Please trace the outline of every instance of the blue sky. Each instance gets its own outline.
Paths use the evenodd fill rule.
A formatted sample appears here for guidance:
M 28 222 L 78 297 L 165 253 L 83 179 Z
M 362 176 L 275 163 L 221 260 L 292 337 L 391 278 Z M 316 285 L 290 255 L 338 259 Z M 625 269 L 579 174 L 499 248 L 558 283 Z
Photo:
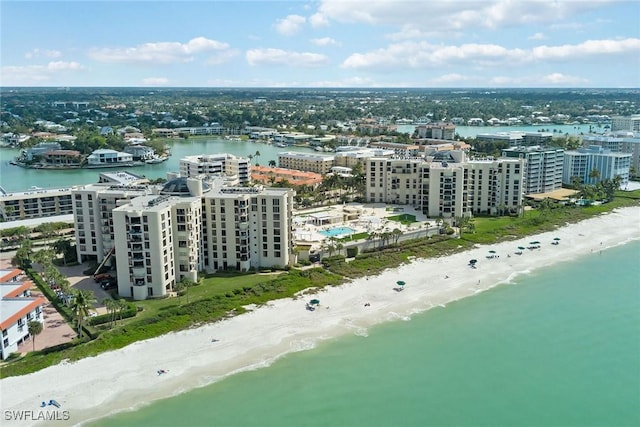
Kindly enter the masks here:
M 640 87 L 640 5 L 639 1 L 581 0 L 450 0 L 420 1 L 380 0 L 260 1 L 31 1 L 1 0 L 0 5 L 0 34 L 1 86 L 138 86 L 161 87 L 628 87 Z

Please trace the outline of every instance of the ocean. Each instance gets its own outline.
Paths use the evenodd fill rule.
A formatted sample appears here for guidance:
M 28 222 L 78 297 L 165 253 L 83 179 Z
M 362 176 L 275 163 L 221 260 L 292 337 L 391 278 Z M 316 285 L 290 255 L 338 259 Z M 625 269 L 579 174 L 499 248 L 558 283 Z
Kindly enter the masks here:
M 351 335 L 320 343 L 314 349 L 289 354 L 267 367 L 233 375 L 217 383 L 140 407 L 145 402 L 132 402 L 138 409 L 89 423 L 91 427 L 133 426 L 387 426 L 640 426 L 640 240 L 625 245 L 590 254 L 579 259 L 519 276 L 511 282 L 471 297 L 415 315 L 406 321 L 395 321 L 370 328 L 365 335 Z

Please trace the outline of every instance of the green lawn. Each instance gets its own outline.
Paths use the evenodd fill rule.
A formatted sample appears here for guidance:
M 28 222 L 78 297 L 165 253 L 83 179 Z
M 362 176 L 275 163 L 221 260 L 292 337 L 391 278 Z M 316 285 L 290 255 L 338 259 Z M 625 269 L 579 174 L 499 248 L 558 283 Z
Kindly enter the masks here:
M 405 214 L 407 213 L 393 216 L 386 217 L 387 220 L 398 222 L 404 225 L 409 225 L 416 222 L 416 216 L 411 214 Z

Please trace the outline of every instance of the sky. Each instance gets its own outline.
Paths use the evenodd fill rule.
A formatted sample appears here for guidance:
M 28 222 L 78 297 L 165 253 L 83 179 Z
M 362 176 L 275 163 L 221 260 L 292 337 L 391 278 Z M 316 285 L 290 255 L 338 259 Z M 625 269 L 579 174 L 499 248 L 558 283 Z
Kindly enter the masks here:
M 112 0 L 108 1 L 59 1 L 0 0 L 0 86 L 139 87 L 268 87 L 529 88 L 636 88 L 640 87 L 640 2 L 636 0 L 421 0 L 215 1 Z

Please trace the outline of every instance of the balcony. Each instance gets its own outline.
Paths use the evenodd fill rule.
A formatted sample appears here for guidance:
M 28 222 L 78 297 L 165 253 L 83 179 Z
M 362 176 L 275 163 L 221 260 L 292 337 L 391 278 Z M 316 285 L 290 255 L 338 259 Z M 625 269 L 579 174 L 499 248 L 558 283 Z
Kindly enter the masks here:
M 132 267 L 131 271 L 134 278 L 144 278 L 146 274 L 146 268 L 144 267 Z

